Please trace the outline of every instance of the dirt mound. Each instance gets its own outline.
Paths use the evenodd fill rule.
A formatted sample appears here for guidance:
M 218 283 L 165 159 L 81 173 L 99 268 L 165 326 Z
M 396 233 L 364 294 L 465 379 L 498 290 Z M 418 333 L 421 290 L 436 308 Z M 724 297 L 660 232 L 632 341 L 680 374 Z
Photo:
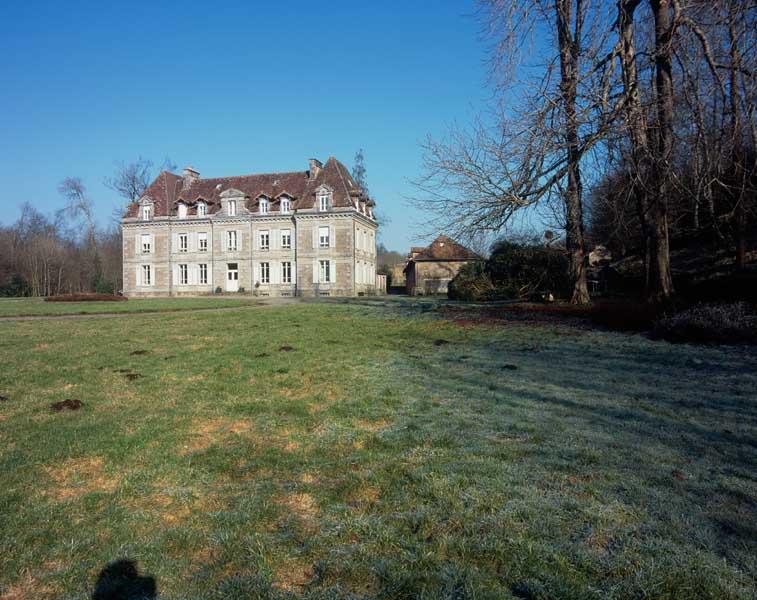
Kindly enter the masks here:
M 76 399 L 68 399 L 51 404 L 51 408 L 52 408 L 54 412 L 60 412 L 66 410 L 70 410 L 72 411 L 77 410 L 83 406 L 83 404 L 80 400 Z

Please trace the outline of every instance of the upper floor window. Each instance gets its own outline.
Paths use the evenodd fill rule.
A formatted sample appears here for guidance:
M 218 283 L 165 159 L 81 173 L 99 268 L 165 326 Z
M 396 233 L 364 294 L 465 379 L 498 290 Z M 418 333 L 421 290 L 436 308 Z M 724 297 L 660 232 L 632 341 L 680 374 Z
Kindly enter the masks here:
M 329 210 L 331 202 L 331 193 L 326 190 L 322 190 L 318 192 L 318 210 L 322 212 Z
M 319 248 L 328 248 L 330 245 L 330 228 L 327 226 L 320 226 L 319 229 Z
M 227 231 L 227 250 L 232 251 L 236 251 L 238 247 L 237 238 L 237 231 Z
M 259 202 L 259 213 L 262 214 L 268 214 L 269 210 L 269 203 L 267 199 L 263 198 L 261 198 Z
M 151 253 L 151 234 L 142 234 L 141 239 L 142 253 L 147 254 Z
M 208 237 L 206 232 L 199 232 L 198 235 L 198 251 L 202 252 L 206 252 L 208 249 Z
M 227 206 L 227 212 L 229 216 L 236 216 L 237 212 L 237 204 L 236 200 L 229 200 Z
M 286 214 L 290 212 L 291 212 L 291 202 L 289 198 L 283 198 L 281 199 L 280 208 L 280 212 Z
M 183 233 L 185 234 L 179 234 L 178 238 L 179 244 L 179 252 L 187 252 L 188 250 L 188 234 Z
M 151 219 L 152 211 L 151 206 L 147 205 L 146 205 L 142 207 L 142 220 L 146 221 Z
M 179 203 L 178 206 L 178 214 L 179 218 L 183 218 L 182 219 L 187 217 L 187 206 L 183 203 Z
M 287 229 L 283 229 L 285 230 L 281 230 L 281 249 L 291 249 L 291 230 Z
M 197 214 L 199 217 L 203 217 L 207 215 L 207 205 L 203 202 L 199 202 L 197 205 Z
M 262 250 L 269 250 L 270 246 L 270 235 L 268 230 L 263 230 L 259 232 L 259 248 Z

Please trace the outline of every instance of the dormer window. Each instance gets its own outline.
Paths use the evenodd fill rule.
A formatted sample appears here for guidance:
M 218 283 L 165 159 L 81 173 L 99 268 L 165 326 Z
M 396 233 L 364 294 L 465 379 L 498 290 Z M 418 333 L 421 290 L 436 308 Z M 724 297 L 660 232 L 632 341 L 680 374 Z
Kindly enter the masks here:
M 318 209 L 321 213 L 329 210 L 331 203 L 331 193 L 324 189 L 318 192 Z
M 284 214 L 287 214 L 291 212 L 291 203 L 290 199 L 285 197 L 281 199 L 280 208 L 280 212 Z
M 179 203 L 178 206 L 178 217 L 184 220 L 187 216 L 187 206 L 183 203 Z
M 207 205 L 203 202 L 198 202 L 197 207 L 197 216 L 201 217 L 205 217 L 207 214 Z
M 227 206 L 227 214 L 230 216 L 236 216 L 237 212 L 237 205 L 236 200 L 229 200 Z
M 260 198 L 259 203 L 259 213 L 263 215 L 268 214 L 269 210 L 269 203 L 267 199 L 265 198 Z
M 142 208 L 142 220 L 147 221 L 151 219 L 152 215 L 152 213 L 151 206 L 145 204 Z

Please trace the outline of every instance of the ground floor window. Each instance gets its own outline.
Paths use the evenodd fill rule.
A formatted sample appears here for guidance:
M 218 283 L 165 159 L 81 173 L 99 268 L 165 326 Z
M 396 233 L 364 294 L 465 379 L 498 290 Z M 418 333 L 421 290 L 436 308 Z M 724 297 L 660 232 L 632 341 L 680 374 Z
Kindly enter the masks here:
M 152 285 L 152 274 L 151 265 L 142 265 L 142 285 L 148 286 Z
M 259 266 L 260 274 L 260 282 L 264 284 L 270 283 L 270 266 L 268 262 L 261 262 Z
M 332 276 L 331 261 L 327 260 L 319 260 L 319 266 L 320 276 L 319 281 L 322 283 L 332 283 Z
M 208 284 L 208 264 L 199 264 L 199 284 Z
M 188 285 L 188 265 L 184 264 L 179 264 L 179 285 Z
M 286 284 L 291 284 L 292 280 L 291 273 L 291 262 L 281 262 L 281 283 Z

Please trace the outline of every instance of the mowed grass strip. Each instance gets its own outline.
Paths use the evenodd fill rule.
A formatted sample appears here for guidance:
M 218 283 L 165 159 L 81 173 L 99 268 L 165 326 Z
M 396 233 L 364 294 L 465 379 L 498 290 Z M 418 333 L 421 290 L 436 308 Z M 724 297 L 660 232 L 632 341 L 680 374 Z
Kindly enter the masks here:
M 91 314 L 160 312 L 252 306 L 258 303 L 250 297 L 231 298 L 227 297 L 184 297 L 182 298 L 151 298 L 131 299 L 124 301 L 45 302 L 43 298 L 0 298 L 0 317 L 52 316 Z
M 0 596 L 11 598 L 89 598 L 101 569 L 124 557 L 155 580 L 159 598 L 749 598 L 755 596 L 757 430 L 755 426 L 756 352 L 748 348 L 701 348 L 652 342 L 642 337 L 547 326 L 465 326 L 387 305 L 312 303 L 245 311 L 131 315 L 126 318 L 0 323 L 0 457 Z M 50 404 L 68 399 L 82 401 L 79 409 L 53 411 Z

